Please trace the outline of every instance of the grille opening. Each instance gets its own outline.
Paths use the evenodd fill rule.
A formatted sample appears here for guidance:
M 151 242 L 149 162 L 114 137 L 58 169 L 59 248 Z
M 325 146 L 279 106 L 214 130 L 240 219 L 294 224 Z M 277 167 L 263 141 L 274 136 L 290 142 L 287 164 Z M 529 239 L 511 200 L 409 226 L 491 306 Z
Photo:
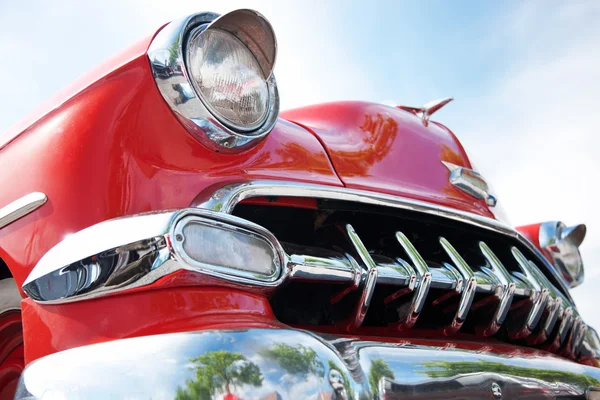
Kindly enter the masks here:
M 395 237 L 395 232 L 400 231 L 405 234 L 432 270 L 440 276 L 444 264 L 454 265 L 439 243 L 439 237 L 445 237 L 476 273 L 490 266 L 479 248 L 479 242 L 484 240 L 509 272 L 521 270 L 510 251 L 514 245 L 529 259 L 534 261 L 551 282 L 555 283 L 555 278 L 533 254 L 516 240 L 493 231 L 440 217 L 416 212 L 339 201 L 317 200 L 317 210 L 274 205 L 238 204 L 234 210 L 233 214 L 259 224 L 269 230 L 282 242 L 289 243 L 293 246 L 306 246 L 350 255 L 364 267 L 353 246 L 344 235 L 344 224 L 351 224 L 373 257 L 378 256 L 393 260 L 400 258 L 410 263 L 410 259 Z M 349 285 L 292 281 L 285 288 L 272 296 L 271 302 L 275 315 L 281 322 L 293 325 L 340 326 L 354 313 L 361 291 L 348 292 L 339 302 L 332 304 L 331 299 Z M 371 303 L 362 325 L 366 327 L 393 327 L 409 306 L 414 293 L 407 293 L 390 302 L 386 302 L 387 298 L 399 290 L 398 286 L 377 284 L 373 293 Z M 452 288 L 442 287 L 430 287 L 424 306 L 414 328 L 435 330 L 447 326 L 454 316 L 460 300 L 460 295 L 452 295 Z M 460 332 L 473 334 L 479 332 L 490 321 L 499 303 L 498 298 L 491 293 L 478 291 L 475 295 L 471 309 Z M 515 299 L 515 303 L 497 337 L 506 337 L 506 326 L 522 324 L 531 305 L 523 298 Z

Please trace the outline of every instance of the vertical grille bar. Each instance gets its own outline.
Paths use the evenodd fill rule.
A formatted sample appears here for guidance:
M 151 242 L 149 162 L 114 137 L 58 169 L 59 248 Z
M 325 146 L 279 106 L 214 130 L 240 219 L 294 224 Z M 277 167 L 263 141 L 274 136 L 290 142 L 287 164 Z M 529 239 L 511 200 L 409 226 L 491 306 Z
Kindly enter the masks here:
M 549 295 L 550 294 L 548 289 L 543 287 L 543 285 L 531 270 L 529 262 L 521 252 L 516 247 L 512 247 L 511 250 L 513 256 L 525 274 L 528 281 L 535 289 L 531 294 L 530 298 L 533 304 L 523 327 L 522 327 L 515 332 L 508 332 L 512 339 L 519 339 L 529 336 L 537 326 L 548 301 Z
M 432 275 L 426 263 L 419 253 L 407 237 L 402 232 L 398 231 L 396 234 L 396 238 L 412 262 L 412 266 L 416 271 L 419 276 L 419 280 L 417 288 L 412 299 L 406 315 L 401 320 L 398 326 L 399 329 L 405 329 L 413 327 L 417 320 L 421 312 L 431 285 Z
M 490 336 L 496 333 L 504 321 L 514 297 L 515 285 L 512 281 L 508 272 L 497 257 L 487 245 L 483 241 L 479 242 L 479 246 L 485 258 L 492 268 L 492 271 L 501 283 L 501 287 L 500 300 L 495 312 L 490 322 L 483 330 L 482 334 L 485 336 Z
M 350 224 L 347 224 L 345 228 L 349 239 L 364 264 L 367 268 L 367 273 L 365 282 L 358 302 L 348 327 L 351 328 L 355 328 L 361 326 L 363 322 L 369 307 L 376 284 L 378 272 L 376 264 L 372 258 L 358 235 Z
M 450 324 L 441 331 L 446 335 L 449 335 L 458 331 L 465 321 L 475 295 L 477 287 L 477 281 L 473 271 L 447 239 L 440 237 L 439 242 L 452 261 L 455 266 L 461 274 L 465 283 L 459 304 L 454 317 Z
M 536 271 L 536 275 L 543 284 L 543 286 L 549 290 L 550 294 L 546 307 L 547 313 L 546 319 L 542 323 L 541 327 L 538 332 L 527 337 L 527 342 L 530 344 L 537 345 L 546 341 L 550 336 L 554 328 L 556 323 L 563 312 L 564 307 L 562 298 L 559 294 L 553 287 L 544 275 L 538 273 L 535 264 L 531 261 L 528 262 L 531 271 Z
M 570 332 L 571 328 L 573 327 L 574 319 L 573 313 L 574 311 L 572 307 L 567 307 L 564 311 L 562 315 L 562 319 L 560 324 L 556 335 L 548 347 L 548 351 L 555 352 L 560 349 L 561 345 L 564 343 L 567 338 L 567 336 Z

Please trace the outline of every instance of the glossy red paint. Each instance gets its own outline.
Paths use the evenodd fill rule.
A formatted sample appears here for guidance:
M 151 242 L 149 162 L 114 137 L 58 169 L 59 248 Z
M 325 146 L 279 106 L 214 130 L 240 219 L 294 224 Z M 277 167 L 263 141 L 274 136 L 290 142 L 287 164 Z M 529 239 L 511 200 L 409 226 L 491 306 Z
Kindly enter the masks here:
M 529 225 L 517 227 L 516 229 L 537 248 L 538 248 L 547 260 L 552 264 L 554 264 L 554 261 L 550 253 L 545 249 L 541 248 L 539 240 L 539 235 L 540 227 L 541 223 L 538 223 Z
M 163 290 L 143 291 L 124 295 L 58 305 L 40 305 L 29 299 L 22 301 L 24 334 L 27 339 L 25 358 L 28 363 L 45 355 L 79 346 L 124 338 L 174 332 L 191 331 L 204 329 L 265 327 L 276 328 L 281 326 L 273 315 L 268 300 L 261 296 L 224 288 L 209 287 L 195 288 L 188 287 Z
M 445 161 L 471 168 L 466 153 L 454 135 L 444 126 L 431 121 L 426 127 L 419 118 L 413 114 L 396 108 L 378 104 L 362 102 L 336 102 L 286 111 L 281 116 L 302 125 L 314 133 L 326 149 L 340 178 L 347 187 L 393 194 L 430 202 L 493 218 L 494 214 L 483 200 L 477 200 L 450 184 L 448 170 L 440 161 Z
M 12 400 L 14 395 L 19 378 L 23 370 L 25 364 L 24 360 L 23 339 L 21 316 L 19 311 L 9 311 L 0 315 L 0 400 Z

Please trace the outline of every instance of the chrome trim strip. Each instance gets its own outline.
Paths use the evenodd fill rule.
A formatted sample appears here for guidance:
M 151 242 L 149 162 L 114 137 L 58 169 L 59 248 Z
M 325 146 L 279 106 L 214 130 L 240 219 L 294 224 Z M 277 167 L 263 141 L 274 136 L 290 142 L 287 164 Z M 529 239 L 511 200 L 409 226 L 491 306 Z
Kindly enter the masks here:
M 0 229 L 21 218 L 41 207 L 48 199 L 44 193 L 38 192 L 32 192 L 16 200 L 1 208 L 0 209 Z
M 21 377 L 17 391 L 16 400 L 51 398 L 91 398 L 95 399 L 156 398 L 196 397 L 194 389 L 207 394 L 206 398 L 222 398 L 224 393 L 232 393 L 227 397 L 266 399 L 369 399 L 492 398 L 492 382 L 501 387 L 505 398 L 528 398 L 543 399 L 572 398 L 583 399 L 590 388 L 600 386 L 600 369 L 575 363 L 542 351 L 526 351 L 516 348 L 509 353 L 485 344 L 471 343 L 470 349 L 453 348 L 438 340 L 368 341 L 319 336 L 309 332 L 289 328 L 267 329 L 250 328 L 242 330 L 211 330 L 153 335 L 112 341 L 75 348 L 43 357 L 28 364 Z M 290 362 L 290 356 L 299 362 Z M 232 375 L 237 378 L 224 379 Z
M 345 227 L 349 239 L 362 261 L 366 267 L 366 278 L 359 301 L 356 306 L 354 314 L 349 324 L 349 327 L 354 328 L 361 326 L 368 310 L 376 284 L 378 273 L 377 265 L 375 263 L 364 245 L 352 226 L 348 223 Z
M 473 271 L 447 239 L 440 237 L 439 241 L 441 245 L 463 277 L 465 284 L 460 301 L 452 321 L 443 331 L 444 335 L 449 335 L 458 331 L 463 324 L 471 307 L 477 288 L 477 280 Z
M 465 223 L 496 232 L 516 239 L 525 247 L 532 252 L 554 277 L 562 292 L 570 302 L 574 302 L 563 280 L 554 267 L 535 246 L 516 230 L 509 226 L 494 219 L 435 204 L 403 197 L 363 190 L 298 182 L 267 180 L 257 180 L 240 183 L 231 184 L 224 186 L 213 186 L 206 189 L 197 196 L 190 206 L 208 209 L 225 213 L 231 213 L 237 204 L 246 199 L 265 196 L 286 197 L 302 197 L 346 201 L 401 209 L 438 216 Z

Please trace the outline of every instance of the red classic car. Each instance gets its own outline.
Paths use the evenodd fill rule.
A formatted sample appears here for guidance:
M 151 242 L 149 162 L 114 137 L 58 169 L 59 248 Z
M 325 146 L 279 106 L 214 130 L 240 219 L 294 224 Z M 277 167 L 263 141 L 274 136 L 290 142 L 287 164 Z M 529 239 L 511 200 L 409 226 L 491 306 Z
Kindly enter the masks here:
M 270 23 L 256 11 L 238 10 L 227 14 L 201 13 L 168 24 L 76 82 L 32 118 L 0 135 L 0 399 L 92 398 L 263 399 L 296 398 L 330 399 L 403 398 L 600 398 L 600 346 L 596 332 L 581 319 L 568 290 L 583 280 L 583 266 L 578 248 L 585 235 L 585 226 L 546 222 L 515 229 L 503 219 L 497 199 L 450 129 L 429 118 L 452 99 L 436 100 L 420 108 L 362 102 L 336 102 L 281 112 L 275 75 L 276 39 Z

